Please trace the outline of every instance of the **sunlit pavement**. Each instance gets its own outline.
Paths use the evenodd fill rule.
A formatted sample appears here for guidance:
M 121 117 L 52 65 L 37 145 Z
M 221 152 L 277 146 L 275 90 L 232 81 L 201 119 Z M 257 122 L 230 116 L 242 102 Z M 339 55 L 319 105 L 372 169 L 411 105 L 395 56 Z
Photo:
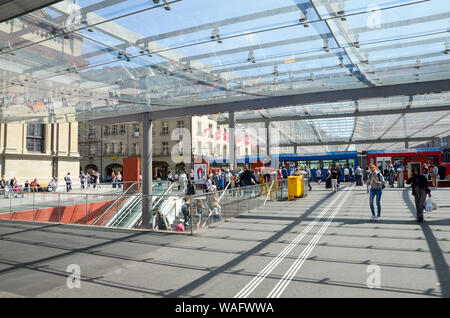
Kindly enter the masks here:
M 448 200 L 450 189 L 432 190 L 433 199 L 441 206 L 437 211 L 425 214 L 425 223 L 416 224 L 411 189 L 385 189 L 382 196 L 382 221 L 369 221 L 370 211 L 365 187 L 343 186 L 336 195 L 313 183 L 313 191 L 305 198 L 292 201 L 273 202 L 250 213 L 220 224 L 195 236 L 50 224 L 0 221 L 0 296 L 53 297 L 302 297 L 449 297 L 450 205 Z M 80 288 L 68 288 L 67 281 L 70 273 L 66 271 L 70 263 L 80 267 L 81 283 Z

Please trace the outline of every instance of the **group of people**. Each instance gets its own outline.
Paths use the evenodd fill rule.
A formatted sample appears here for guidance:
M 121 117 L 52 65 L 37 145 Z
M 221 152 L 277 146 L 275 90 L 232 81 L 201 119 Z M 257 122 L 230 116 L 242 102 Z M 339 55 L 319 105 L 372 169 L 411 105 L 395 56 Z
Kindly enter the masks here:
M 427 196 L 431 198 L 431 190 L 428 186 L 428 176 L 429 170 L 428 166 L 424 165 L 424 173 L 421 172 L 419 168 L 414 168 L 412 176 L 406 180 L 406 183 L 411 185 L 413 195 L 415 199 L 416 211 L 416 218 L 417 222 L 423 222 L 424 218 L 423 217 Z M 371 216 L 370 220 L 381 220 L 381 200 L 382 192 L 385 187 L 386 180 L 380 170 L 375 165 L 371 164 L 369 167 L 370 171 L 367 178 L 368 190 L 370 192 L 369 201 L 371 212 Z M 376 197 L 377 213 L 375 215 L 374 203 Z
M 98 170 L 93 170 L 91 173 L 87 172 L 81 171 L 79 176 L 81 187 L 81 189 L 89 189 L 91 185 L 95 188 L 97 188 L 95 187 L 101 188 L 100 179 L 100 174 Z M 120 178 L 120 183 L 122 179 L 121 175 Z M 114 188 L 115 187 L 115 183 L 113 183 Z M 118 174 L 120 175 L 120 171 Z M 117 181 L 117 176 L 116 179 Z
M 9 198 L 11 196 L 17 198 L 21 194 L 28 192 L 28 193 L 33 192 L 38 192 L 41 187 L 40 183 L 38 178 L 34 178 L 31 182 L 27 179 L 22 186 L 19 182 L 15 176 L 8 180 L 4 174 L 0 180 L 0 195 L 2 195 L 6 198 Z M 56 191 L 56 183 L 54 178 L 51 178 L 47 186 L 47 191 Z

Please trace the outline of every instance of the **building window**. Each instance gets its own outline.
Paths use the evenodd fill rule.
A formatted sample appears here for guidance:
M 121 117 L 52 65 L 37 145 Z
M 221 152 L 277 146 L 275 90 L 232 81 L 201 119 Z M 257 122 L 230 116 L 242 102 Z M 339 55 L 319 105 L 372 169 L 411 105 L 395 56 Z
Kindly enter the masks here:
M 91 143 L 89 147 L 89 154 L 91 155 L 95 154 L 96 150 L 96 146 L 95 143 Z
M 197 124 L 197 136 L 202 136 L 203 134 L 202 129 L 202 125 L 201 121 L 198 121 Z
M 110 144 L 106 143 L 104 145 L 104 154 L 108 154 L 109 150 L 109 145 Z
M 138 125 L 134 125 L 133 128 L 133 136 L 137 137 L 140 136 L 140 126 Z
M 202 142 L 200 141 L 198 141 L 197 148 L 197 154 L 202 154 Z
M 227 129 L 225 128 L 224 127 L 223 140 L 227 140 Z
M 27 151 L 32 152 L 40 152 L 40 153 L 44 152 L 44 136 L 45 128 L 44 130 L 45 125 L 41 124 L 28 124 L 27 127 L 27 132 L 26 143 Z
M 169 133 L 169 131 L 168 122 L 163 122 L 162 125 L 162 130 L 161 135 L 168 135 Z
M 223 156 L 227 156 L 228 155 L 227 151 L 227 147 L 225 144 L 223 147 Z
M 138 143 L 134 143 L 134 147 L 133 151 L 134 149 L 134 154 L 136 154 L 136 155 L 140 153 L 139 145 Z
M 217 144 L 216 147 L 216 153 L 215 154 L 216 156 L 220 156 L 221 155 L 220 152 L 220 148 L 221 150 L 220 144 Z
M 177 128 L 182 128 L 180 129 L 184 128 L 184 121 L 177 121 Z
M 213 143 L 211 142 L 208 143 L 209 147 L 208 146 L 209 149 L 209 155 L 213 155 Z
M 213 138 L 213 125 L 211 124 L 209 124 L 208 130 L 209 134 L 209 138 Z
M 104 129 L 104 135 L 110 135 L 110 126 L 106 126 Z
M 169 151 L 169 143 L 167 142 L 162 142 L 162 150 L 161 155 L 168 155 Z
M 88 139 L 95 139 L 96 137 L 96 128 L 90 128 L 89 130 Z
M 115 123 L 113 126 L 112 124 L 112 134 L 115 135 L 118 133 L 118 127 Z
M 119 153 L 119 148 L 118 150 L 119 145 L 118 143 L 114 143 L 112 144 L 113 146 L 113 153 L 115 154 Z
M 126 133 L 126 125 L 125 124 L 121 124 L 120 127 L 120 134 L 122 134 L 122 135 Z

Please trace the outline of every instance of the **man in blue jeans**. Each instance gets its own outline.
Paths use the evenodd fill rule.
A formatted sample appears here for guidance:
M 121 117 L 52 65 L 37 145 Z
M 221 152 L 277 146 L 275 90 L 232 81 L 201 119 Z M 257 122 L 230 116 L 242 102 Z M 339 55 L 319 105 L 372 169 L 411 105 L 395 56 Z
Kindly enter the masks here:
M 385 186 L 385 181 L 383 175 L 377 169 L 375 165 L 371 164 L 370 167 L 370 171 L 367 182 L 370 186 L 370 193 L 369 202 L 371 210 L 371 214 L 372 214 L 370 219 L 371 221 L 375 220 L 380 221 L 381 219 L 381 202 L 382 190 Z M 375 217 L 374 205 L 373 201 L 376 196 L 377 211 L 377 215 Z

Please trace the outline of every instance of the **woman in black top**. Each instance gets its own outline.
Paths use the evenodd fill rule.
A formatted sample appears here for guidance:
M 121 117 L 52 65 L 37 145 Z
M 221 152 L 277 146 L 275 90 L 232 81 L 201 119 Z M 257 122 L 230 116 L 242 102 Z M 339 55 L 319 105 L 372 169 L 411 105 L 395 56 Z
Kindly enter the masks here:
M 426 198 L 427 194 L 431 198 L 431 191 L 428 186 L 425 176 L 421 175 L 418 169 L 416 167 L 413 172 L 413 176 L 406 181 L 407 184 L 411 184 L 412 192 L 415 198 L 416 210 L 417 210 L 416 215 L 418 222 L 423 222 L 423 213 L 425 205 Z

